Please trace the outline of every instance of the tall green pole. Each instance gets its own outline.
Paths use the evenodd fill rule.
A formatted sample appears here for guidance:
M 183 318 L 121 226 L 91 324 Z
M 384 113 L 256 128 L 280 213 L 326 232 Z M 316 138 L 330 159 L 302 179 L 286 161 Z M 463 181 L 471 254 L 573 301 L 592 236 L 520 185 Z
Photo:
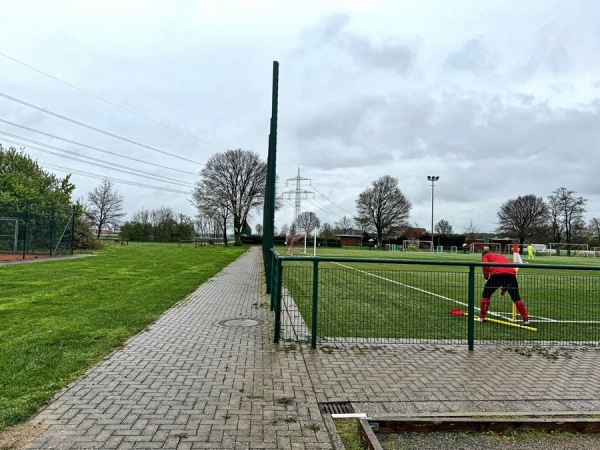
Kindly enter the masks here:
M 274 60 L 273 66 L 272 105 L 272 111 L 270 125 L 269 144 L 267 166 L 267 177 L 265 189 L 265 200 L 263 226 L 263 261 L 265 265 L 265 270 L 267 293 L 271 292 L 272 279 L 271 274 L 272 269 L 271 264 L 271 258 L 268 257 L 268 252 L 270 252 L 274 245 L 274 224 L 275 202 L 276 161 L 277 129 L 278 101 L 278 85 L 279 63 Z
M 72 206 L 72 214 L 71 218 L 72 222 L 71 231 L 71 254 L 72 256 L 74 252 L 75 240 L 75 221 L 76 217 L 75 213 L 76 211 L 76 207 L 74 203 Z

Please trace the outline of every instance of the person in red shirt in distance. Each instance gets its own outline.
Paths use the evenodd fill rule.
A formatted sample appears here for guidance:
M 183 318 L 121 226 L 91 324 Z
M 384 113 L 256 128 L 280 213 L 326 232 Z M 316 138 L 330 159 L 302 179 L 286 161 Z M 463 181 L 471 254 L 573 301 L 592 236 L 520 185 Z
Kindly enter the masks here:
M 524 303 L 520 296 L 518 283 L 515 268 L 511 267 L 495 266 L 482 266 L 483 275 L 485 280 L 480 306 L 480 312 L 479 321 L 483 322 L 486 320 L 486 316 L 490 303 L 490 298 L 497 289 L 501 288 L 501 291 L 508 292 L 517 309 L 523 320 L 522 326 L 529 326 L 529 321 L 527 311 Z M 512 261 L 502 255 L 485 250 L 482 254 L 482 262 L 495 263 L 511 263 Z

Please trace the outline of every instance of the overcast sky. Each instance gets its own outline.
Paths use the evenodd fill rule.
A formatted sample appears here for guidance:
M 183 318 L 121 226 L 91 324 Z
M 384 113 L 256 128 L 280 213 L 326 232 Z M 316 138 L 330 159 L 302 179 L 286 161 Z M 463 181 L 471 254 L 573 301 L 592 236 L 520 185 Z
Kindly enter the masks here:
M 150 1 L 0 0 L 0 144 L 22 148 L 46 170 L 63 177 L 72 172 L 76 198 L 84 199 L 106 177 L 113 180 L 128 213 L 165 206 L 194 217 L 190 192 L 204 163 L 215 153 L 237 148 L 255 151 L 266 161 L 269 128 L 273 61 L 279 61 L 278 193 L 295 190 L 298 168 L 303 178 L 302 188 L 315 194 L 302 202 L 302 211 L 314 211 L 323 223 L 355 215 L 355 199 L 375 180 L 384 175 L 397 176 L 402 193 L 412 202 L 410 224 L 431 229 L 432 190 L 427 175 L 440 176 L 435 186 L 434 221 L 446 219 L 458 234 L 472 224 L 484 232 L 495 229 L 499 207 L 507 200 L 532 193 L 545 199 L 561 186 L 588 200 L 586 218 L 600 217 L 600 0 L 334 1 Z M 293 222 L 294 194 L 284 196 L 285 207 L 275 215 L 277 227 Z M 263 215 L 255 213 L 249 222 L 253 229 Z

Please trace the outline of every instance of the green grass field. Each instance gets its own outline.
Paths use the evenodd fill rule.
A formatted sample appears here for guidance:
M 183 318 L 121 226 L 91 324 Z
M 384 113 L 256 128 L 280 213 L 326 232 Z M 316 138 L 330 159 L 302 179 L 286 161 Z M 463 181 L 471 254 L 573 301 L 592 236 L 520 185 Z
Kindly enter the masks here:
M 240 247 L 205 246 L 197 248 L 192 245 L 131 243 L 127 246 L 112 245 L 88 258 L 48 261 L 0 266 L 0 398 L 0 430 L 26 419 L 56 392 L 105 356 L 121 346 L 128 338 L 144 329 L 166 310 L 195 290 L 202 283 L 217 273 L 247 249 Z
M 320 262 L 319 269 L 318 337 L 323 341 L 333 338 L 340 340 L 367 339 L 437 340 L 465 340 L 467 335 L 467 317 L 450 314 L 451 308 L 458 308 L 466 312 L 468 297 L 468 267 L 419 265 L 417 261 L 441 261 L 480 262 L 480 254 L 461 254 L 418 252 L 384 252 L 380 250 L 361 250 L 317 248 L 317 256 L 327 257 L 400 259 L 413 261 L 415 264 L 389 264 L 374 262 Z M 596 270 L 570 270 L 554 267 L 534 268 L 525 263 L 518 272 L 521 295 L 527 306 L 531 321 L 539 331 L 527 331 L 514 326 L 494 323 L 476 324 L 475 339 L 483 341 L 547 341 L 591 344 L 600 342 L 600 258 L 544 256 L 536 258 L 535 264 L 558 266 L 593 266 Z M 313 263 L 289 261 L 284 263 L 284 285 L 298 309 L 304 326 L 311 328 Z M 521 323 L 518 314 L 514 317 L 510 297 L 500 298 L 498 292 L 493 296 L 490 317 L 509 323 Z M 480 267 L 475 267 L 475 308 L 478 308 L 483 284 Z M 311 257 L 314 249 L 308 248 Z

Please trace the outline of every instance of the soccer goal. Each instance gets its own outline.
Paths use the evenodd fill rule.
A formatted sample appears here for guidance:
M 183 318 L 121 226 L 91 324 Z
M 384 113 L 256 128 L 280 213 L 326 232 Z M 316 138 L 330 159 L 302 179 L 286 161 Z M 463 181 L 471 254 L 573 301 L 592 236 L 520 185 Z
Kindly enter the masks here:
M 499 243 L 491 243 L 475 242 L 470 243 L 470 253 L 474 253 L 486 250 L 497 253 L 501 253 L 502 249 L 502 245 Z M 511 250 L 512 252 L 512 247 Z
M 588 244 L 582 244 L 552 243 L 548 244 L 549 255 L 566 256 L 577 256 L 588 257 L 590 253 L 589 249 Z
M 8 252 L 12 252 L 16 253 L 18 248 L 18 227 L 19 219 L 15 218 L 0 218 L 0 251 Z
M 434 245 L 433 241 L 417 240 L 403 240 L 403 251 L 427 251 L 434 252 Z

